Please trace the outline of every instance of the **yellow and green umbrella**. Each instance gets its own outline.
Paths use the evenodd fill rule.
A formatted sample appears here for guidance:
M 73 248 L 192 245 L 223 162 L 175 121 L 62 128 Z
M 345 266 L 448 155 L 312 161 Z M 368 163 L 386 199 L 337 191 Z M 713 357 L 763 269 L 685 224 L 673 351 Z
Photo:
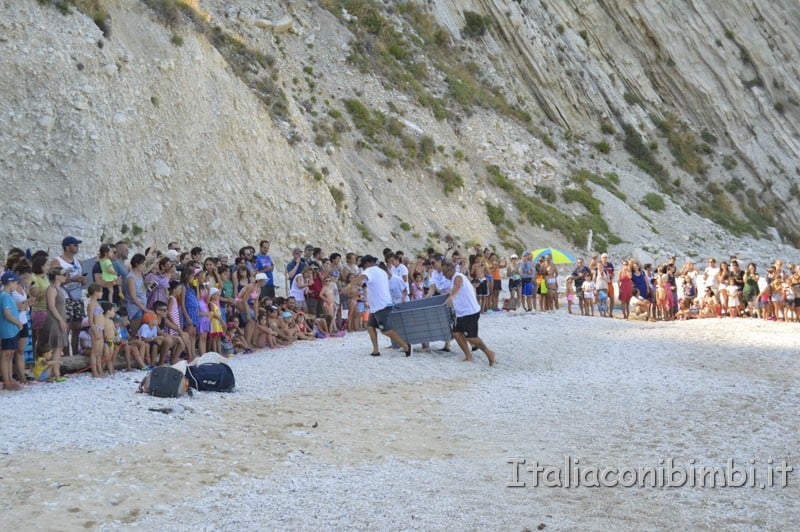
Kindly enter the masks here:
M 553 248 L 541 248 L 531 252 L 534 262 L 541 256 L 550 255 L 554 264 L 570 264 L 576 262 L 576 257 L 569 253 Z

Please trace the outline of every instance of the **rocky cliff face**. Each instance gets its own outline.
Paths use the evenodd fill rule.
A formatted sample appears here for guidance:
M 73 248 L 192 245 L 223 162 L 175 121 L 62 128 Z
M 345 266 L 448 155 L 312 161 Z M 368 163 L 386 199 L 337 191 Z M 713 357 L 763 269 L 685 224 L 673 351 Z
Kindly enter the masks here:
M 793 253 L 780 243 L 800 244 L 798 233 L 798 68 L 800 9 L 795 2 L 643 2 L 491 0 L 404 2 L 192 0 L 179 9 L 171 0 L 107 0 L 99 3 L 107 17 L 100 25 L 76 8 L 69 15 L 35 0 L 0 0 L 0 173 L 5 184 L 5 215 L 0 226 L 0 244 L 55 247 L 65 233 L 83 237 L 92 248 L 103 239 L 129 238 L 142 244 L 174 238 L 222 252 L 268 237 L 277 256 L 309 240 L 331 249 L 377 250 L 386 246 L 408 249 L 476 242 L 504 247 L 554 245 L 575 249 L 585 245 L 591 228 L 595 248 L 642 255 L 738 252 L 761 258 Z M 648 193 L 665 199 L 665 210 L 645 200 Z

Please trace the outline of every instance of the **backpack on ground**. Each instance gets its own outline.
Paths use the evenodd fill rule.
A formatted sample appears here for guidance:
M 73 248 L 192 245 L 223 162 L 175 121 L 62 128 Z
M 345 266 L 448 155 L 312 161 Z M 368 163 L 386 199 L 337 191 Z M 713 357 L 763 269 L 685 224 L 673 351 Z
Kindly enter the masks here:
M 140 387 L 141 391 L 157 397 L 178 397 L 184 395 L 188 392 L 188 382 L 181 371 L 171 366 L 160 366 L 155 368 L 144 378 Z
M 233 371 L 227 363 L 206 363 L 204 364 L 187 366 L 186 377 L 191 388 L 201 391 L 232 392 L 235 387 L 235 379 Z

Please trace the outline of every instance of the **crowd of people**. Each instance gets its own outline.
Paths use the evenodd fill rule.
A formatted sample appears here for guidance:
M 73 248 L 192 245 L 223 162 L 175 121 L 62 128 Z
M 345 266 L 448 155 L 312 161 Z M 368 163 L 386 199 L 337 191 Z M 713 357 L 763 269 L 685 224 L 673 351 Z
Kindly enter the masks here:
M 473 351 L 482 350 L 493 365 L 496 355 L 478 338 L 479 315 L 501 311 L 548 311 L 560 309 L 563 294 L 568 313 L 614 317 L 617 301 L 622 319 L 658 320 L 746 316 L 779 321 L 800 321 L 800 266 L 776 261 L 762 277 L 753 262 L 742 268 L 735 256 L 718 266 L 712 257 L 702 272 L 690 260 L 678 268 L 674 257 L 656 267 L 626 258 L 617 270 L 606 253 L 592 258 L 587 265 L 581 257 L 575 265 L 556 265 L 548 254 L 532 258 L 530 251 L 503 259 L 489 249 L 476 246 L 465 257 L 460 245 L 440 254 L 431 248 L 415 257 L 385 248 L 382 261 L 368 255 L 329 253 L 312 245 L 295 249 L 283 272 L 286 280 L 284 295 L 275 294 L 275 268 L 268 241 L 241 248 L 232 262 L 226 254 L 211 254 L 196 246 L 185 252 L 177 242 L 170 242 L 162 252 L 155 244 L 131 256 L 126 242 L 101 244 L 95 256 L 81 262 L 78 258 L 82 241 L 71 236 L 63 238 L 59 256 L 11 248 L 5 261 L 0 297 L 1 375 L 5 387 L 10 390 L 29 379 L 61 381 L 61 356 L 85 354 L 91 374 L 99 378 L 121 366 L 130 370 L 192 359 L 209 351 L 231 354 L 367 330 L 373 346 L 372 355 L 378 356 L 377 330 L 382 331 L 410 357 L 413 348 L 391 330 L 386 309 L 406 301 L 444 294 L 455 311 L 453 336 L 469 362 Z M 33 350 L 33 363 L 26 366 L 25 349 Z M 558 276 L 567 273 L 563 289 Z M 450 351 L 450 341 L 439 351 Z
M 79 261 L 82 241 L 69 235 L 61 241 L 61 253 L 53 257 L 43 249 L 33 252 L 11 248 L 5 260 L 0 299 L 0 335 L 2 339 L 1 379 L 7 390 L 31 380 L 61 381 L 62 356 L 83 355 L 89 361 L 85 369 L 97 378 L 115 371 L 120 365 L 128 370 L 172 363 L 184 358 L 190 361 L 210 350 L 224 354 L 290 345 L 294 341 L 319 339 L 362 330 L 374 331 L 375 301 L 372 305 L 359 255 L 334 253 L 324 256 L 321 248 L 309 245 L 303 250 L 296 248 L 285 270 L 286 294 L 275 294 L 275 265 L 269 253 L 270 243 L 262 240 L 257 251 L 252 245 L 241 248 L 232 262 L 226 254 L 208 255 L 199 246 L 183 252 L 178 242 L 170 242 L 163 251 L 152 245 L 140 253 L 131 254 L 127 242 L 101 244 L 94 257 Z M 380 265 L 389 280 L 388 303 L 392 305 L 428 294 L 432 261 L 422 259 L 409 280 L 408 260 L 399 252 L 387 251 Z M 26 364 L 25 349 L 33 352 L 33 363 Z M 380 328 L 389 333 L 387 323 Z
M 634 259 L 623 259 L 618 272 L 605 253 L 594 257 L 587 266 L 581 258 L 566 280 L 565 292 L 569 313 L 574 303 L 583 315 L 614 316 L 616 296 L 622 318 L 644 320 L 681 320 L 698 318 L 745 317 L 787 322 L 800 322 L 800 265 L 788 264 L 785 268 L 782 260 L 777 260 L 767 267 L 766 275 L 759 274 L 757 265 L 752 262 L 743 267 L 735 255 L 717 265 L 716 257 L 707 258 L 707 267 L 701 270 L 689 259 L 679 267 L 674 256 L 654 267 L 651 263 L 642 264 Z

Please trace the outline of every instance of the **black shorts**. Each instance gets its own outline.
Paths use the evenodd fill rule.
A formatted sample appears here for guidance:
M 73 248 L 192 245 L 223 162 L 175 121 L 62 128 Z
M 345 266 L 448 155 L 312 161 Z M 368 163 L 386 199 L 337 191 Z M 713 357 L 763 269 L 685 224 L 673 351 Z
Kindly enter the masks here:
M 18 346 L 18 335 L 13 336 L 15 337 L 9 338 L 3 338 L 0 347 L 3 351 L 16 350 Z
M 28 338 L 30 335 L 30 323 L 25 323 L 18 333 L 18 338 Z
M 472 338 L 478 338 L 478 323 L 480 315 L 480 311 L 473 314 L 456 318 L 455 324 L 453 328 L 453 332 L 458 332 L 463 333 L 465 337 Z
M 275 286 L 273 285 L 267 285 L 263 287 L 262 288 L 260 294 L 260 298 L 268 297 L 272 299 L 276 298 L 275 297 Z
M 476 295 L 479 296 L 486 296 L 489 294 L 487 281 L 485 279 L 481 281 L 480 281 L 476 289 Z
M 517 279 L 509 279 L 508 285 L 509 287 L 509 291 L 511 291 L 515 290 L 520 286 L 521 282 L 521 280 Z
M 502 281 L 500 280 L 493 280 L 493 287 L 494 291 L 498 292 L 502 290 Z
M 390 305 L 374 313 L 370 313 L 367 326 L 379 329 L 385 333 L 392 330 L 391 322 L 389 315 L 393 307 Z

